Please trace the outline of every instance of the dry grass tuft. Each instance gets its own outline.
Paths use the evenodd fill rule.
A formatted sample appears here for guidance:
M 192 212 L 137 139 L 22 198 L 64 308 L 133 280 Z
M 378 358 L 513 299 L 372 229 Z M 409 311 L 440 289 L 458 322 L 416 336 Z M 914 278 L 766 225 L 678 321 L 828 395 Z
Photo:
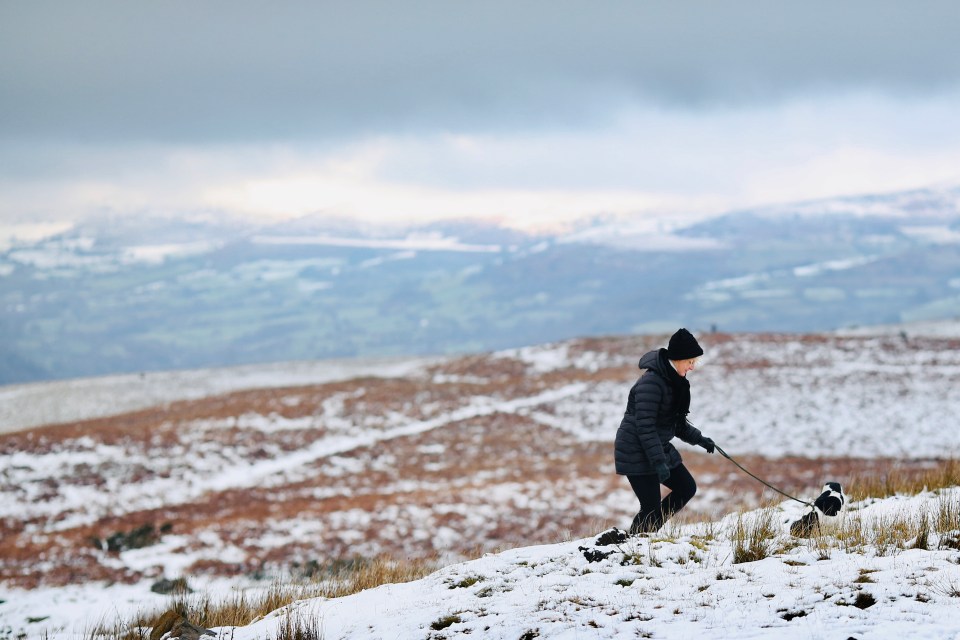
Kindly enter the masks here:
M 896 495 L 915 495 L 924 491 L 941 489 L 960 485 L 960 461 L 952 458 L 937 463 L 933 468 L 921 470 L 898 467 L 881 474 L 853 476 L 848 484 L 848 497 L 856 501 L 872 498 L 882 499 Z
M 384 584 L 409 582 L 424 577 L 437 569 L 437 560 L 418 560 L 400 561 L 382 557 L 367 563 L 361 563 L 357 568 L 349 568 L 323 582 L 323 593 L 317 594 L 329 598 L 336 598 L 379 586 Z
M 960 586 L 954 581 L 950 579 L 944 579 L 934 583 L 929 587 L 936 593 L 950 597 L 960 598 Z
M 286 613 L 283 624 L 278 631 L 278 634 L 275 640 L 321 640 L 323 636 L 319 619 L 315 616 L 305 616 L 289 608 Z
M 733 543 L 733 564 L 762 560 L 772 555 L 774 544 L 779 534 L 779 529 L 773 509 L 764 508 L 751 515 L 740 513 L 734 528 L 732 539 Z
M 182 615 L 196 625 L 210 628 L 244 626 L 271 613 L 298 601 L 317 597 L 338 598 L 382 585 L 413 581 L 431 573 L 438 567 L 435 560 L 400 561 L 382 557 L 371 560 L 337 564 L 331 571 L 318 576 L 317 581 L 297 582 L 280 579 L 261 592 L 239 591 L 224 599 L 215 601 L 208 595 L 182 595 L 177 597 L 169 609 L 146 614 L 129 624 L 101 625 L 89 635 L 91 640 L 102 638 L 117 638 L 125 640 L 140 640 L 147 637 L 143 631 L 153 628 L 170 609 Z M 289 612 L 277 640 L 310 640 L 321 637 L 315 620 Z
M 874 548 L 879 556 L 891 555 L 908 547 L 910 541 L 917 538 L 919 517 L 915 514 L 897 513 L 891 515 L 878 517 L 867 526 L 868 538 L 868 544 Z
M 868 519 L 856 512 L 846 514 L 841 525 L 820 540 L 821 545 L 836 544 L 846 552 L 857 553 L 871 547 L 878 555 L 890 555 L 906 549 L 929 550 L 935 546 L 941 548 L 952 547 L 960 531 L 960 498 L 940 496 L 936 503 L 924 507 L 918 511 L 903 511 Z
M 960 529 L 960 498 L 951 499 L 946 496 L 941 496 L 939 499 L 936 512 L 933 516 L 933 527 L 936 534 L 941 536 L 956 532 Z

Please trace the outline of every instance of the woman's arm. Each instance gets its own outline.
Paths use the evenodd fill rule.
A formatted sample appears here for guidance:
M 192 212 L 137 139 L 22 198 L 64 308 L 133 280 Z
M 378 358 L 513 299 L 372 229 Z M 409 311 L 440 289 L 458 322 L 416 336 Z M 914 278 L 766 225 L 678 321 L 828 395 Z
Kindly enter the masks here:
M 667 458 L 657 428 L 657 420 L 664 389 L 649 376 L 645 376 L 634 386 L 633 413 L 637 428 L 638 440 L 650 464 L 654 468 L 661 464 L 666 464 Z

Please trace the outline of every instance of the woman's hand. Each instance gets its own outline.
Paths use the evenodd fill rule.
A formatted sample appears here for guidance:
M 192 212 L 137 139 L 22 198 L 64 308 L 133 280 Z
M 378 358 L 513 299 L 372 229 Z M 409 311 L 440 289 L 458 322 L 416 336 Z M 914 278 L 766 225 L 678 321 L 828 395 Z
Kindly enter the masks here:
M 670 470 L 665 463 L 661 463 L 655 466 L 655 470 L 658 480 L 661 484 L 668 480 L 671 474 Z
M 702 435 L 697 445 L 705 449 L 708 453 L 713 454 L 715 450 L 716 446 L 713 440 Z

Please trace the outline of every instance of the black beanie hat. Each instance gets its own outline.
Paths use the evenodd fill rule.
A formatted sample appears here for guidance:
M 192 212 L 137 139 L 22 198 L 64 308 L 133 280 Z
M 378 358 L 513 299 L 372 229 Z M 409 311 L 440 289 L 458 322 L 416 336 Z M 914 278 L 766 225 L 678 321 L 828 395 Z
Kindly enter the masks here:
M 683 360 L 695 358 L 701 356 L 704 352 L 694 336 L 686 328 L 681 328 L 671 336 L 667 350 L 667 357 L 671 360 Z

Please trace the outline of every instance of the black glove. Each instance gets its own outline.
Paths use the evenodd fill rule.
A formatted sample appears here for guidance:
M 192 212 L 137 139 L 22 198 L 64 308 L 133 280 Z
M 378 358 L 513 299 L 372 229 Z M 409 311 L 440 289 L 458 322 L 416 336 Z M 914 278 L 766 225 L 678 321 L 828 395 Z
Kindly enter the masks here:
M 702 435 L 697 445 L 705 449 L 708 453 L 713 454 L 716 448 L 715 444 L 713 440 Z
M 671 474 L 670 470 L 665 463 L 661 463 L 655 466 L 655 471 L 657 475 L 659 483 L 662 483 L 669 479 Z

